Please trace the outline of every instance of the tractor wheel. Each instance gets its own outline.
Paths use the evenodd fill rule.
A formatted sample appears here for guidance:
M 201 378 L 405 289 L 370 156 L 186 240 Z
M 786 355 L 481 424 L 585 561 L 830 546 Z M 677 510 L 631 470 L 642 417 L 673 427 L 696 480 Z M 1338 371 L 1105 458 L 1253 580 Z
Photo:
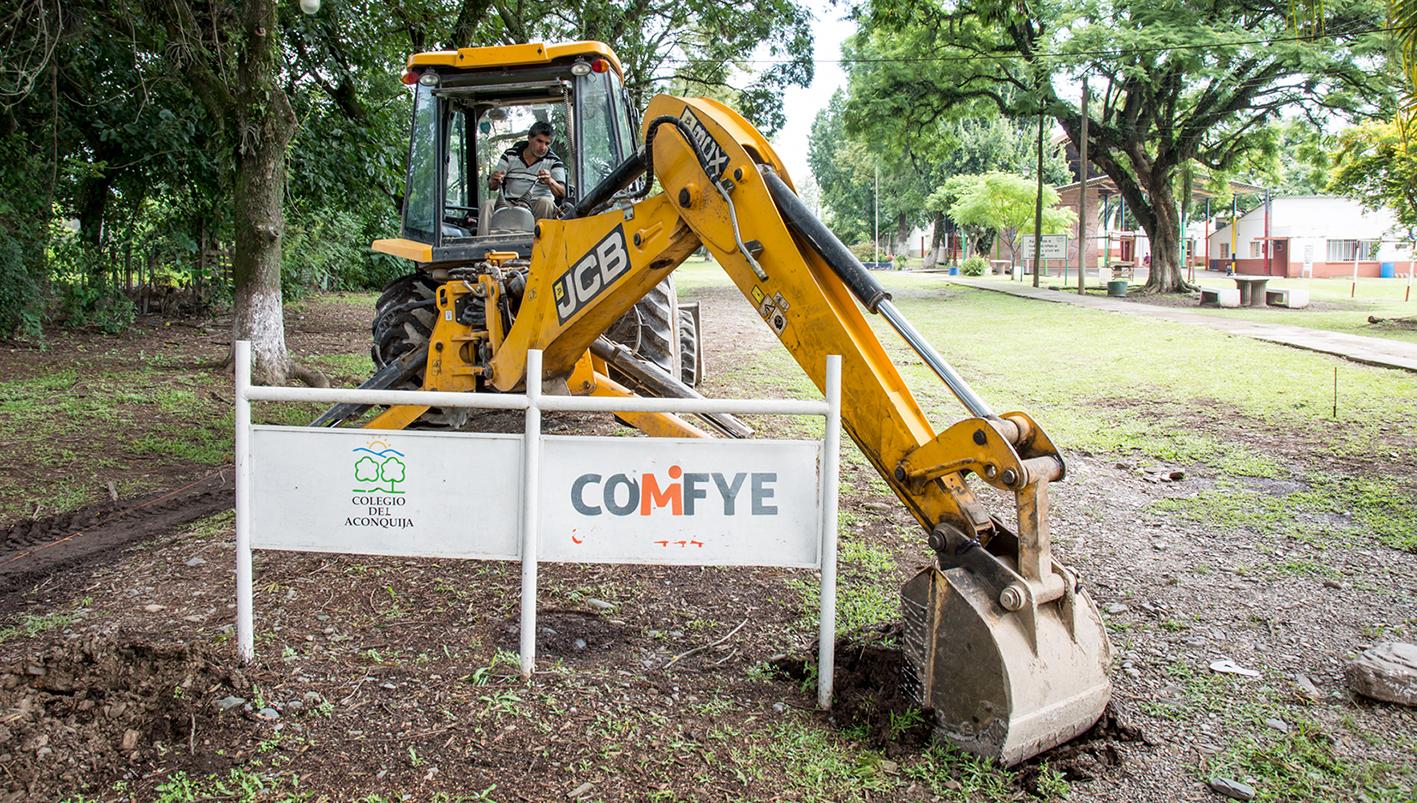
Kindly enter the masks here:
M 377 302 L 372 328 L 371 356 L 378 371 L 404 354 L 428 343 L 437 318 L 436 295 L 439 282 L 424 272 L 419 271 L 395 280 L 387 285 Z M 469 411 L 464 408 L 430 408 L 410 426 L 417 429 L 460 429 L 468 419 Z M 422 387 L 422 370 L 392 389 L 401 390 L 416 390 Z
M 699 387 L 703 378 L 701 374 L 701 343 L 698 330 L 698 322 L 690 308 L 684 307 L 678 309 L 679 327 L 679 351 L 681 367 L 680 379 L 685 385 L 692 388 Z
M 627 347 L 637 356 L 676 378 L 681 376 L 679 318 L 676 292 L 672 277 L 666 277 L 608 329 L 605 336 Z M 612 378 L 624 383 L 627 378 L 612 369 Z
M 372 325 L 371 357 L 377 370 L 396 360 L 405 353 L 427 343 L 436 320 L 436 290 L 439 282 L 421 271 L 397 279 L 386 286 L 377 302 Z

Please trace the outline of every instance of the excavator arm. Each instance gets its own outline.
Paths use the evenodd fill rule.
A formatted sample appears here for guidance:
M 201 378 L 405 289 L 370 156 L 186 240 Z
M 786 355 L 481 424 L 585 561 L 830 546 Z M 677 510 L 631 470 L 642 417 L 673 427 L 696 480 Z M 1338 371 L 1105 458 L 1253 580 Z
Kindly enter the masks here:
M 518 265 L 516 253 L 489 253 L 477 277 L 442 284 L 422 382 L 424 389 L 512 391 L 524 386 L 527 350 L 543 350 L 543 382 L 564 383 L 570 393 L 627 396 L 632 391 L 608 379 L 606 361 L 616 356 L 600 335 L 702 244 L 818 388 L 824 388 L 826 356 L 842 355 L 842 426 L 926 532 L 935 559 L 901 590 L 907 651 L 919 704 L 934 711 L 937 732 L 963 748 L 1012 764 L 1068 740 L 1094 724 L 1108 701 L 1110 646 L 1099 616 L 1074 573 L 1051 557 L 1047 487 L 1064 476 L 1064 461 L 1043 430 L 1024 412 L 994 413 L 896 309 L 886 291 L 798 199 L 786 170 L 766 139 L 736 113 L 713 100 L 658 96 L 650 104 L 641 131 L 647 147 L 585 195 L 572 215 L 537 223 L 523 290 L 510 325 L 490 311 L 507 309 L 505 273 Z M 940 431 L 928 420 L 869 322 L 871 314 L 881 315 L 960 400 L 969 415 Z M 624 414 L 635 426 L 657 435 L 704 436 L 702 430 L 672 415 Z M 968 474 L 1014 498 L 1016 512 L 1006 520 L 990 511 L 965 479 Z M 403 426 L 424 410 L 395 407 L 370 422 L 372 426 Z M 624 196 L 645 173 L 663 192 L 636 202 Z M 486 315 L 464 315 L 466 296 L 476 298 Z
M 522 384 L 526 349 L 543 348 L 548 377 L 572 373 L 600 332 L 702 243 L 818 388 L 823 388 L 826 355 L 842 355 L 842 426 L 926 532 L 936 560 L 902 589 L 907 644 L 921 705 L 934 710 L 938 732 L 958 745 L 1012 765 L 1075 736 L 1097 721 L 1111 693 L 1106 671 L 1111 649 L 1100 619 L 1075 574 L 1051 557 L 1047 487 L 1064 476 L 1064 461 L 1041 428 L 1023 412 L 995 414 L 894 308 L 889 295 L 796 196 L 784 166 L 762 135 L 733 111 L 713 100 L 658 96 L 651 102 L 641 131 L 649 147 L 590 193 L 577 212 L 590 213 L 648 170 L 663 190 L 647 200 L 587 216 L 540 223 L 522 310 L 492 362 L 492 384 L 505 391 Z M 881 314 L 965 406 L 969 416 L 939 431 L 928 421 L 866 315 Z M 1015 498 L 1015 515 L 1007 522 L 991 513 L 965 480 L 968 473 Z M 574 392 L 595 392 L 605 376 L 582 365 Z

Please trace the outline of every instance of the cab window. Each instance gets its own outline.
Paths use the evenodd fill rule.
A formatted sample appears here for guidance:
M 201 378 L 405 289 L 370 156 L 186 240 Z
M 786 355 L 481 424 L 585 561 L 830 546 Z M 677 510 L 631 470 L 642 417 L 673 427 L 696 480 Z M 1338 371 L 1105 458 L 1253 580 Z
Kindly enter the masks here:
M 565 144 L 566 117 L 564 104 L 542 103 L 499 106 L 484 108 L 478 118 L 476 138 L 477 170 L 483 180 L 476 182 L 475 192 L 479 204 L 497 197 L 499 192 L 488 189 L 486 178 L 493 172 L 507 150 L 526 141 L 528 132 L 533 124 L 540 121 L 550 122 L 553 130 L 552 151 L 570 166 L 572 162 Z M 516 194 L 526 191 L 535 181 L 534 175 L 525 172 L 523 164 L 514 159 L 502 186 L 506 192 Z M 568 176 L 568 182 L 575 183 L 574 170 Z
M 581 126 L 578 137 L 581 145 L 582 186 L 588 191 L 598 185 L 619 163 L 620 144 L 617 139 L 615 119 L 618 91 L 612 93 L 608 71 L 604 73 L 590 73 L 580 78 L 579 101 Z
M 469 174 L 471 152 L 468 140 L 465 113 L 459 109 L 449 114 L 446 178 L 444 201 L 445 215 L 461 217 L 475 206 L 475 175 Z
M 437 149 L 438 123 L 438 104 L 430 87 L 418 85 L 415 98 L 404 207 L 403 234 L 405 238 L 426 242 L 434 242 L 437 219 L 437 203 L 436 194 L 438 178 Z

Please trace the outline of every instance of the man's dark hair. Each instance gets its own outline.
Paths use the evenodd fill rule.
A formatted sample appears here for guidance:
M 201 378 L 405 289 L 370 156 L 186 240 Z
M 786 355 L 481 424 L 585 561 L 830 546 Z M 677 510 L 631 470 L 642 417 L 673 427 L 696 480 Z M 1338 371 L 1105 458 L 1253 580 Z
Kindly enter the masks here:
M 528 134 L 528 138 L 544 135 L 549 137 L 553 135 L 553 127 L 549 122 L 543 121 L 536 121 L 530 128 Z

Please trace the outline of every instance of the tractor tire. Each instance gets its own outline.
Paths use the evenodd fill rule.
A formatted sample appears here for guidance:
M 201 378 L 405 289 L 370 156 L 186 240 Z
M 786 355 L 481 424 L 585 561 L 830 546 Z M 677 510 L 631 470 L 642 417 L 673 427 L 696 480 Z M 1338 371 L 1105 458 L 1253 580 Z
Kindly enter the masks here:
M 681 368 L 680 379 L 687 387 L 698 388 L 703 380 L 701 366 L 701 343 L 698 330 L 698 323 L 692 311 L 687 308 L 680 308 L 678 312 L 679 324 L 679 348 Z
M 377 301 L 371 329 L 372 340 L 371 357 L 377 370 L 396 360 L 405 353 L 427 343 L 437 318 L 436 301 L 437 281 L 422 271 L 399 278 L 387 285 Z
M 655 365 L 673 377 L 681 377 L 680 332 L 680 317 L 678 313 L 677 294 L 671 275 L 654 287 L 606 331 L 606 337 L 623 345 L 640 358 Z M 623 383 L 629 379 L 612 368 L 612 378 Z
M 439 282 L 424 272 L 418 271 L 395 280 L 387 285 L 376 302 L 372 330 L 371 357 L 378 371 L 404 354 L 428 343 L 437 318 L 436 295 Z M 470 412 L 465 408 L 431 408 L 416 420 L 409 428 L 422 429 L 460 429 L 467 421 Z M 422 370 L 392 389 L 399 390 L 419 390 L 422 386 Z

